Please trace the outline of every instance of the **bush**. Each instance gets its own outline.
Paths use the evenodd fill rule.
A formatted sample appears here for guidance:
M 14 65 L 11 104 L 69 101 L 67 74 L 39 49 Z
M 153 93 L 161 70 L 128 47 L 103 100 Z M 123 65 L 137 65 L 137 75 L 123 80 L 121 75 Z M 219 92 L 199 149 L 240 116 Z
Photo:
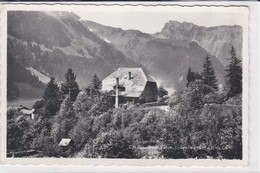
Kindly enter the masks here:
M 80 119 L 75 126 L 69 133 L 70 138 L 75 142 L 74 147 L 75 147 L 75 151 L 79 151 L 87 142 L 96 137 L 96 135 L 93 131 L 92 126 L 93 128 L 94 118 L 90 117 L 85 117 L 81 119 Z
M 239 94 L 235 96 L 228 99 L 226 102 L 227 105 L 242 105 L 242 94 Z
M 130 144 L 123 136 L 123 135 L 118 132 L 111 130 L 113 131 L 106 132 L 102 132 L 93 140 L 89 141 L 85 147 L 86 151 L 86 153 L 85 157 L 104 158 L 136 158 L 138 157 L 136 148 L 130 145 Z
M 20 151 L 27 150 L 31 148 L 31 143 L 34 137 L 34 131 L 36 131 L 32 128 L 33 122 L 32 122 L 25 117 L 22 113 L 17 110 L 13 109 L 11 109 L 7 111 L 7 152 L 16 151 Z

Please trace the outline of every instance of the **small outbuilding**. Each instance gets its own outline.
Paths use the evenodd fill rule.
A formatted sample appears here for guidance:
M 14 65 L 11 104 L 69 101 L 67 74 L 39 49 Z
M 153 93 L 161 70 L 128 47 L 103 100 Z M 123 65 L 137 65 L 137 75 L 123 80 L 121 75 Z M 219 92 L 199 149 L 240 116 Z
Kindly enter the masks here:
M 115 107 L 118 107 L 119 104 L 123 104 L 128 102 L 139 103 L 156 102 L 158 97 L 158 89 L 156 81 L 153 78 L 150 74 L 141 68 L 119 68 L 119 69 L 111 74 L 102 81 L 102 90 L 105 91 L 115 91 L 113 95 L 110 95 L 115 98 Z
M 64 152 L 60 154 L 62 155 L 60 156 L 66 157 L 67 155 L 66 151 L 70 150 L 73 151 L 74 151 L 75 147 L 74 149 L 74 141 L 72 139 L 68 138 L 62 138 L 59 144 L 57 145 L 62 148 L 60 149 Z
M 62 138 L 58 146 L 63 147 L 67 147 L 72 145 L 73 143 L 73 141 L 69 138 Z
M 24 115 L 28 116 L 32 119 L 34 119 L 35 115 L 34 114 L 35 109 L 33 108 L 34 109 L 30 109 L 26 107 L 20 107 L 18 110 Z

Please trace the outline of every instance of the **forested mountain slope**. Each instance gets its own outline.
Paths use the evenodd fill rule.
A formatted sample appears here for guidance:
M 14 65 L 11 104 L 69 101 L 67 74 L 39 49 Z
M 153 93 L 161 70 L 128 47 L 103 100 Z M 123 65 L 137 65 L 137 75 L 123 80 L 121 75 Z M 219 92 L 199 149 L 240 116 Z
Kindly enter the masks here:
M 61 83 L 64 79 L 64 75 L 68 68 L 72 68 L 77 75 L 77 80 L 81 88 L 83 88 L 87 86 L 95 73 L 102 79 L 115 70 L 120 67 L 135 67 L 137 66 L 135 62 L 129 59 L 121 52 L 114 48 L 114 46 L 104 41 L 84 27 L 75 14 L 67 12 L 37 12 L 13 11 L 8 13 L 8 68 L 8 81 L 11 83 L 17 79 L 19 74 L 13 66 L 19 66 L 22 68 L 31 67 L 48 76 L 53 76 Z

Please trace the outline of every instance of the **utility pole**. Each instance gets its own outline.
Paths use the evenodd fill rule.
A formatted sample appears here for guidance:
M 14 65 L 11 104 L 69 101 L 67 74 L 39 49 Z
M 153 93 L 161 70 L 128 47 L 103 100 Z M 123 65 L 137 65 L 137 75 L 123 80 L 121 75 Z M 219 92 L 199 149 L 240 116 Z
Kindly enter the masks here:
M 115 108 L 118 108 L 119 106 L 119 79 L 117 76 L 116 81 L 116 90 L 115 103 Z

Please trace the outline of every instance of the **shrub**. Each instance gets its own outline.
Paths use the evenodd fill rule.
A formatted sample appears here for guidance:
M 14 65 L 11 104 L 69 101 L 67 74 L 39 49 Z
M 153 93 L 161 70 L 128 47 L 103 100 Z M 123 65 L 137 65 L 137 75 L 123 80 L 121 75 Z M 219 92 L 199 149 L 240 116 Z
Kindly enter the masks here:
M 242 105 L 242 94 L 239 94 L 235 96 L 228 99 L 226 102 L 227 105 Z
M 86 157 L 93 157 L 97 158 L 101 157 L 102 158 L 134 158 L 138 157 L 137 152 L 137 150 L 132 146 L 130 144 L 123 136 L 123 135 L 118 132 L 111 130 L 113 131 L 106 132 L 102 132 L 93 140 L 89 141 L 85 147 L 86 151 Z

